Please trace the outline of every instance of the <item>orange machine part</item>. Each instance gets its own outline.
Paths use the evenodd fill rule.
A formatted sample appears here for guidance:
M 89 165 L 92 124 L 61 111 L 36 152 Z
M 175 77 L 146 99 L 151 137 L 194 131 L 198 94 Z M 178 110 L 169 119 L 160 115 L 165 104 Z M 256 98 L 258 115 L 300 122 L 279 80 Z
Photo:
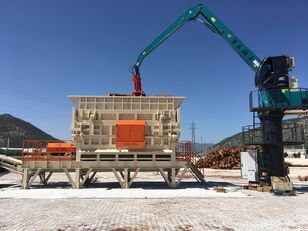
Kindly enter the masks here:
M 48 143 L 46 147 L 46 152 L 49 153 L 76 153 L 76 149 L 72 143 Z
M 60 141 L 56 142 L 53 140 L 50 141 L 46 140 L 24 140 L 23 143 L 22 157 L 22 161 L 70 161 L 75 158 L 74 156 L 76 153 L 76 149 L 73 143 L 71 142 L 62 142 Z
M 145 121 L 141 120 L 117 120 L 116 123 L 116 147 L 119 148 L 144 148 L 145 146 Z

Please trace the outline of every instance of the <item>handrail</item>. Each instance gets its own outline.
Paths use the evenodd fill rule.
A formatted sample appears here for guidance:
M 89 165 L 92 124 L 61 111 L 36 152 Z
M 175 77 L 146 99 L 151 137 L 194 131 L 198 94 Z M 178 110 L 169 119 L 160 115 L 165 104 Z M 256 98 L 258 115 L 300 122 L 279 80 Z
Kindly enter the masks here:
M 24 140 L 23 142 L 22 157 L 22 161 L 68 161 L 73 160 L 74 157 L 75 159 L 76 150 L 72 142 L 72 141 L 47 140 Z

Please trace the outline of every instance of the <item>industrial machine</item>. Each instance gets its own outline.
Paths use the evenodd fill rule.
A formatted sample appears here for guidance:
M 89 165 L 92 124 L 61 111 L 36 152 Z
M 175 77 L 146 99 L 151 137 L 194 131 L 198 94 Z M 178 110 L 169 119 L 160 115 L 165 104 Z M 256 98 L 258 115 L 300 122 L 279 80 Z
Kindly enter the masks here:
M 89 186 L 94 180 L 97 173 L 113 172 L 121 188 L 129 188 L 139 173 L 154 171 L 160 173 L 169 187 L 174 188 L 179 186 L 186 173 L 190 172 L 199 182 L 204 182 L 204 176 L 201 168 L 196 165 L 199 159 L 192 151 L 192 146 L 190 142 L 179 143 L 180 131 L 180 106 L 186 97 L 162 96 L 151 96 L 137 97 L 126 95 L 110 95 L 106 96 L 69 96 L 74 105 L 72 112 L 72 125 L 71 129 L 73 140 L 69 141 L 23 140 L 22 161 L 0 156 L 0 165 L 22 175 L 22 181 L 21 188 L 28 190 L 39 176 L 40 184 L 47 184 L 53 173 L 64 172 L 73 188 L 80 188 Z
M 226 26 L 205 6 L 201 4 L 187 10 L 182 14 L 147 47 L 139 55 L 133 69 L 134 90 L 132 94 L 135 96 L 144 96 L 145 94 L 142 89 L 141 82 L 140 68 L 144 58 L 148 55 L 173 34 L 188 22 L 195 20 L 200 22 L 213 32 L 222 37 L 247 64 L 255 73 L 255 85 L 258 89 L 257 94 L 257 105 L 253 105 L 253 92 L 250 96 L 250 110 L 258 115 L 261 125 L 261 140 L 258 144 L 262 145 L 262 153 L 263 159 L 262 174 L 266 174 L 268 180 L 271 177 L 287 177 L 284 161 L 283 148 L 282 121 L 283 117 L 289 113 L 295 113 L 308 109 L 308 94 L 307 89 L 298 88 L 296 78 L 290 77 L 289 72 L 295 67 L 294 58 L 284 55 L 267 57 L 262 60 L 252 51 Z

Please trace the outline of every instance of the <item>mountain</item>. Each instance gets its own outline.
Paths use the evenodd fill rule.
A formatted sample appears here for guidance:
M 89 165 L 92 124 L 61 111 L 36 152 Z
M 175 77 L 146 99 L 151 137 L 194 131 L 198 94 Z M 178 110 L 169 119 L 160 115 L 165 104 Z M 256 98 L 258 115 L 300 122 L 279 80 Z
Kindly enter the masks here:
M 212 146 L 213 149 L 228 148 L 226 147 L 242 146 L 243 144 L 242 137 L 242 133 L 240 132 L 236 134 L 226 138 L 221 141 L 217 143 Z
M 242 133 L 240 132 L 236 134 L 226 138 L 214 145 L 213 144 L 213 149 L 225 148 L 227 147 L 240 146 L 244 145 L 243 142 L 242 137 Z M 304 116 L 304 117 L 293 118 L 291 119 L 287 119 L 282 122 L 286 123 L 290 123 L 290 122 L 299 124 L 303 126 L 304 130 L 305 143 L 306 149 L 308 145 L 308 116 Z M 291 130 L 283 130 L 283 135 L 284 139 L 286 138 L 290 138 L 292 135 L 290 131 Z
M 199 143 L 195 143 L 194 148 L 197 152 L 201 152 L 207 150 L 213 146 L 215 144 L 209 143 L 201 143 L 203 144 Z
M 48 134 L 44 132 L 30 123 L 22 120 L 13 116 L 9 114 L 3 114 L 1 115 L 0 116 L 0 147 L 6 147 L 8 138 L 9 136 L 9 143 L 11 148 L 18 148 L 22 147 L 22 142 L 24 139 L 29 140 L 55 140 L 57 139 Z

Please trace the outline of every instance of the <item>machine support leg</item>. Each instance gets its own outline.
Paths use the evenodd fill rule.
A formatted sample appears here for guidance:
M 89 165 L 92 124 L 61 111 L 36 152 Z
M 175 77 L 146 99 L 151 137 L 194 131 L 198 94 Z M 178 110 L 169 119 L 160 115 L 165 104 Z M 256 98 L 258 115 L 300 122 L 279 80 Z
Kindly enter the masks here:
M 166 183 L 167 183 L 170 188 L 177 188 L 179 185 L 184 176 L 187 171 L 187 167 L 186 166 L 179 177 L 178 181 L 176 181 L 176 176 L 178 172 L 179 169 L 175 169 L 175 168 L 168 169 L 167 174 L 165 173 L 163 168 L 159 168 L 159 170 Z
M 91 176 L 90 175 L 86 181 L 85 181 L 84 185 L 87 186 L 91 183 L 93 179 L 97 172 L 95 171 L 94 171 Z
M 176 188 L 176 181 L 175 176 L 176 178 L 176 172 L 175 168 L 172 168 L 171 171 L 171 180 L 172 188 Z
M 187 167 L 185 167 L 179 176 L 178 181 L 176 183 L 176 187 L 178 187 L 185 174 L 187 171 Z
M 132 177 L 131 176 L 131 179 L 129 175 L 129 180 L 128 187 L 130 187 L 138 173 L 140 169 L 141 168 L 137 168 Z
M 123 188 L 124 184 L 124 183 L 121 178 L 117 171 L 113 168 L 112 167 L 112 172 L 113 170 L 114 174 L 116 177 L 121 187 Z
M 128 188 L 128 168 L 124 168 L 124 181 L 123 188 Z
M 76 189 L 79 189 L 80 187 L 80 168 L 76 168 L 75 175 L 75 185 Z
M 45 172 L 41 172 L 39 175 L 41 185 L 42 184 L 47 184 L 45 183 L 46 179 L 45 181 L 46 177 L 46 172 L 44 171 Z
M 46 172 L 44 172 L 46 171 L 42 172 L 39 174 L 40 182 L 45 185 L 46 185 L 48 181 L 52 174 L 52 172 L 49 172 L 47 176 L 46 177 Z
M 128 174 L 127 178 L 129 183 L 131 179 L 131 170 L 128 169 L 127 176 Z
M 122 188 L 129 188 L 129 187 L 132 182 L 130 183 L 131 179 L 130 181 L 130 172 L 128 168 L 124 168 L 124 170 L 123 171 L 119 171 L 117 172 L 115 169 L 112 169 Z M 120 174 L 120 175 L 117 173 L 119 172 Z
M 45 179 L 45 183 L 46 185 L 51 176 L 53 172 L 49 172 L 49 173 Z
M 80 184 L 80 186 L 83 186 L 86 181 L 87 179 L 88 181 L 88 178 L 91 172 L 92 172 L 92 168 L 89 168 L 82 181 Z
M 23 171 L 22 182 L 21 189 L 28 189 L 29 174 L 29 170 L 28 168 L 24 168 Z
M 171 177 L 172 179 L 171 169 L 168 169 L 167 172 L 167 174 L 169 182 L 173 181 L 172 180 Z
M 159 170 L 166 183 L 167 183 L 169 187 L 172 187 L 172 185 L 168 178 L 168 175 L 166 175 L 163 169 L 164 168 L 159 168 Z
M 92 181 L 95 176 L 97 172 L 95 172 L 97 171 L 93 172 L 91 176 L 89 177 L 89 181 L 92 182 Z
M 64 171 L 69 180 L 69 181 L 73 188 L 76 188 L 75 182 L 74 181 L 67 169 L 64 169 Z
M 123 180 L 124 180 L 124 175 L 123 171 L 119 171 L 120 174 Z
M 41 168 L 38 168 L 34 174 L 30 179 L 28 183 L 27 187 L 30 188 L 35 179 L 39 174 L 41 170 Z

